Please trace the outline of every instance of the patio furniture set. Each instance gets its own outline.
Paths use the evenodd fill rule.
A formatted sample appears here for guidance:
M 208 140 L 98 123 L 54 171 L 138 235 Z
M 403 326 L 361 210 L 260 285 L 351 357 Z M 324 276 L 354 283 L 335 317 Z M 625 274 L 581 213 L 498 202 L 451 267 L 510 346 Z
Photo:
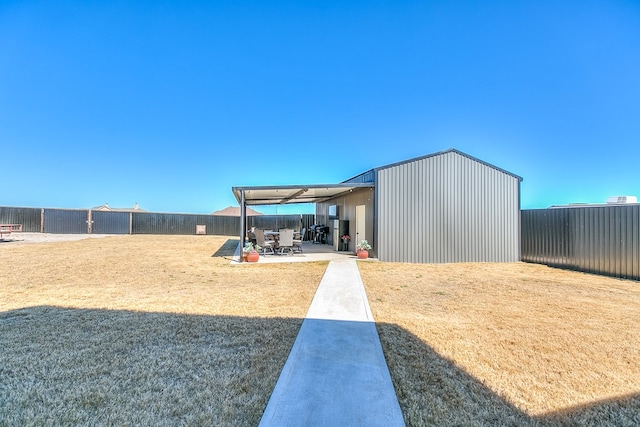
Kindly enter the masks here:
M 249 232 L 249 240 L 255 239 L 255 243 L 260 247 L 261 256 L 269 254 L 276 255 L 282 255 L 286 253 L 292 255 L 297 252 L 302 253 L 302 244 L 305 235 L 306 229 L 304 228 L 300 231 L 284 228 L 277 231 L 271 230 L 256 229 Z

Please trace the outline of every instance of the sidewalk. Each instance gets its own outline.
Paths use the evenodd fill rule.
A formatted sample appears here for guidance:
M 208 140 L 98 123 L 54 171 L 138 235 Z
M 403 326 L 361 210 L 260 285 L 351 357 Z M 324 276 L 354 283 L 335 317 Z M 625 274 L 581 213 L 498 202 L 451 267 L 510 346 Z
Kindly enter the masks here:
M 330 262 L 314 298 L 260 422 L 260 427 L 275 426 L 404 426 L 403 417 L 393 387 L 364 289 L 355 260 L 347 259 Z

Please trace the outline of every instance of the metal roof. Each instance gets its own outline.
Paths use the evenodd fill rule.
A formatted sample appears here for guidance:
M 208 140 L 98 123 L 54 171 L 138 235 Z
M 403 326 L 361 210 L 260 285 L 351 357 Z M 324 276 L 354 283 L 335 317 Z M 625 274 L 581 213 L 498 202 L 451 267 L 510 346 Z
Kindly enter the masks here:
M 232 187 L 232 190 L 239 204 L 242 204 L 242 192 L 244 192 L 244 200 L 246 205 L 265 205 L 284 204 L 307 203 L 320 203 L 332 198 L 351 192 L 356 189 L 373 187 L 374 183 L 339 183 L 337 184 L 290 185 L 274 186 L 254 186 Z
M 522 182 L 523 178 L 515 174 L 465 153 L 453 148 L 413 158 L 389 164 L 371 169 L 355 176 L 345 181 L 346 182 L 353 180 L 356 180 L 364 175 L 372 172 L 377 173 L 378 171 L 421 160 L 432 157 L 434 157 L 450 153 L 455 153 L 494 169 L 506 174 L 512 176 Z
M 455 153 L 516 178 L 522 182 L 521 177 L 462 152 L 454 148 L 374 168 L 341 183 L 334 184 L 293 185 L 271 186 L 246 186 L 232 187 L 233 192 L 239 204 L 242 204 L 241 192 L 244 191 L 245 205 L 264 205 L 306 203 L 319 203 L 359 188 L 367 188 L 374 187 L 374 182 L 355 182 L 358 178 L 370 173 L 376 173 L 381 170 L 424 159 L 449 153 Z

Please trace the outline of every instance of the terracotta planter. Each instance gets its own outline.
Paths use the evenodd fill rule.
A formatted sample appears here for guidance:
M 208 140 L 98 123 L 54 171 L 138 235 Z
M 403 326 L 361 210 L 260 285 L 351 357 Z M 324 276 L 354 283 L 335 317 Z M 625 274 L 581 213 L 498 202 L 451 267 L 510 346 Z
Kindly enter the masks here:
M 247 256 L 247 261 L 250 262 L 257 262 L 259 259 L 259 254 L 257 251 L 253 250 L 249 252 Z
M 367 259 L 368 257 L 368 250 L 359 250 L 358 249 L 357 254 L 358 259 Z

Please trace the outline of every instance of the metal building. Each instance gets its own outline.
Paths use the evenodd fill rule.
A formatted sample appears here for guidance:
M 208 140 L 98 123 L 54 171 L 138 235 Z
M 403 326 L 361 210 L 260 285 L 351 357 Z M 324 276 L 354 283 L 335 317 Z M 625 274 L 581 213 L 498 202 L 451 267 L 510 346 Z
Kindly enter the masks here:
M 329 241 L 336 241 L 337 221 L 347 222 L 350 238 L 348 249 L 353 251 L 357 242 L 365 238 L 373 247 L 372 254 L 382 261 L 424 263 L 469 262 L 514 262 L 520 260 L 520 184 L 523 178 L 454 149 L 451 149 L 372 169 L 339 184 L 327 185 L 271 187 L 234 187 L 233 191 L 241 206 L 263 204 L 267 199 L 271 203 L 295 203 L 299 200 L 316 203 L 316 223 L 329 225 Z M 320 186 L 326 189 L 315 197 L 310 187 L 317 191 Z M 246 220 L 241 220 L 241 228 L 246 225 Z
M 347 182 L 367 180 L 375 182 L 375 191 L 371 224 L 365 223 L 365 238 L 373 243 L 378 258 L 385 261 L 425 263 L 474 262 L 515 262 L 520 258 L 520 177 L 455 149 L 451 149 L 372 169 L 351 179 Z M 348 202 L 345 198 L 343 210 L 349 213 Z

